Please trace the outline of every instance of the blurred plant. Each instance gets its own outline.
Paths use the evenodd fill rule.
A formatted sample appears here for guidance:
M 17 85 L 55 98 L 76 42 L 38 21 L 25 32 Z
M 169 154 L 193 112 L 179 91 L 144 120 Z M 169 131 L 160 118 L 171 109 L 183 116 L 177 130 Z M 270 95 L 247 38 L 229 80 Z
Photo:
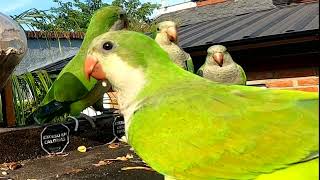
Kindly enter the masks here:
M 14 75 L 12 76 L 13 94 L 15 111 L 16 117 L 16 121 L 18 126 L 23 126 L 27 124 L 27 119 L 30 114 L 35 111 L 44 97 L 48 91 L 52 83 L 52 81 L 46 71 L 42 70 L 41 71 L 37 71 L 33 73 L 29 72 L 18 76 Z

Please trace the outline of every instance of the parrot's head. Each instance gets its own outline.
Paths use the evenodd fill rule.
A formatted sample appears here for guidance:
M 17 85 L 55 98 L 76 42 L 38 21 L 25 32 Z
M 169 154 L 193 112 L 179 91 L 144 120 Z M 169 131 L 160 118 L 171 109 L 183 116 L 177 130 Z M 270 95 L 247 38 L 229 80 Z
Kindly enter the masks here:
M 214 45 L 210 47 L 209 47 L 207 51 L 208 55 L 207 56 L 207 60 L 214 64 L 219 65 L 221 68 L 224 64 L 226 63 L 224 63 L 226 59 L 230 59 L 230 56 L 228 52 L 226 47 L 222 45 Z
M 92 17 L 90 21 L 90 23 L 87 30 L 87 35 L 85 36 L 90 36 L 90 34 L 94 35 L 96 34 L 100 34 L 108 31 L 112 31 L 124 29 L 128 27 L 128 20 L 125 12 L 122 8 L 115 6 L 106 6 L 97 10 Z
M 95 38 L 91 43 L 89 47 L 85 63 L 85 72 L 86 76 L 90 81 L 90 76 L 98 80 L 108 80 L 114 88 L 120 90 L 129 84 L 135 83 L 135 84 L 142 84 L 146 81 L 148 72 L 153 71 L 157 71 L 157 68 L 162 67 L 165 65 L 170 64 L 174 66 L 167 53 L 151 38 L 141 33 L 123 30 L 121 31 L 113 31 L 105 33 Z
M 160 35 L 165 36 L 165 38 L 174 43 L 178 42 L 177 41 L 177 26 L 175 22 L 171 21 L 164 21 L 157 24 L 157 34 Z

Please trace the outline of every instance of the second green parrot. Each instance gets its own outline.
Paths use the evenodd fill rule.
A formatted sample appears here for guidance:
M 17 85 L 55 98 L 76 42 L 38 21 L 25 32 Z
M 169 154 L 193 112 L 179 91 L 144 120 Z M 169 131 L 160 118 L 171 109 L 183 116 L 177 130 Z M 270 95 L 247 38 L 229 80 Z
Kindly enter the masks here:
M 69 112 L 73 116 L 78 116 L 82 110 L 83 110 L 87 107 L 92 105 L 102 98 L 103 94 L 107 91 L 107 88 L 103 86 L 102 82 L 97 83 L 95 80 L 89 82 L 85 78 L 83 70 L 84 62 L 88 47 L 91 41 L 97 36 L 108 31 L 120 30 L 126 27 L 128 23 L 124 12 L 121 8 L 113 6 L 106 6 L 108 7 L 103 7 L 96 11 L 92 17 L 85 36 L 79 51 L 75 57 L 64 67 L 51 87 L 42 102 L 40 107 L 35 112 L 33 118 L 39 125 L 49 121 L 55 117 Z
M 315 180 L 319 178 L 319 161 L 318 157 L 319 145 L 319 98 L 318 93 L 296 91 L 263 89 L 256 87 L 233 85 L 227 85 L 213 82 L 186 71 L 174 64 L 166 52 L 152 39 L 140 33 L 125 31 L 115 31 L 103 34 L 94 39 L 89 48 L 85 64 L 85 73 L 88 78 L 93 77 L 99 80 L 108 80 L 119 94 L 118 100 L 120 109 L 124 116 L 126 135 L 129 143 L 143 160 L 154 169 L 164 175 L 166 179 L 187 180 L 257 179 L 280 180 Z

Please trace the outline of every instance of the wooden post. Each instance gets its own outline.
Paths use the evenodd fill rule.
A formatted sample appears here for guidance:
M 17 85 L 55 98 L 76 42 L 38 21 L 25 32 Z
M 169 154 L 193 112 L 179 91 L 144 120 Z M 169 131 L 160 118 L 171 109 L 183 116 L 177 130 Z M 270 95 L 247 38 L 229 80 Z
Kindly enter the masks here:
M 2 110 L 3 114 L 4 124 L 6 127 L 15 127 L 16 125 L 16 121 L 14 108 L 13 97 L 12 86 L 12 82 L 11 77 L 7 80 L 6 84 L 3 89 L 1 94 L 2 104 Z

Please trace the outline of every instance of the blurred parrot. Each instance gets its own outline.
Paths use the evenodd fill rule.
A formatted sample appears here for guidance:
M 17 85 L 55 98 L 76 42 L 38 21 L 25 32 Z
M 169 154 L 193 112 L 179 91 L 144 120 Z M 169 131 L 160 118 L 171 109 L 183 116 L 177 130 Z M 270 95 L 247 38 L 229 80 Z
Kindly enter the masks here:
M 182 68 L 193 73 L 194 72 L 194 68 L 191 56 L 178 46 L 177 41 L 177 29 L 176 24 L 172 21 L 164 21 L 157 24 L 157 32 L 155 36 L 155 40 L 169 55 L 173 62 Z
M 143 160 L 154 169 L 164 175 L 166 179 L 188 180 L 215 179 L 257 179 L 282 180 L 286 179 L 295 180 L 313 180 L 318 179 L 319 173 L 318 167 L 319 135 L 319 97 L 318 93 L 296 91 L 263 89 L 256 87 L 223 84 L 214 82 L 185 71 L 174 64 L 166 52 L 152 39 L 140 33 L 128 31 L 115 31 L 105 33 L 95 38 L 89 47 L 84 70 L 87 78 L 93 77 L 98 80 L 108 80 L 117 92 L 120 109 L 124 116 L 126 135 L 129 143 Z
M 246 85 L 246 75 L 242 67 L 234 62 L 231 56 L 227 51 L 226 47 L 222 45 L 215 45 L 208 48 L 207 53 L 208 53 L 204 65 L 201 66 L 197 72 L 198 75 L 213 81 L 216 82 L 227 84 L 231 84 Z
M 83 70 L 84 62 L 88 47 L 91 41 L 97 36 L 108 31 L 113 31 L 122 29 L 127 27 L 127 21 L 125 13 L 121 8 L 113 6 L 106 6 L 108 7 L 103 7 L 96 11 L 92 17 L 85 36 L 79 51 L 77 54 L 62 70 L 44 98 L 40 106 L 33 114 L 33 118 L 38 124 L 42 124 L 52 120 L 54 117 L 62 115 L 65 113 L 69 113 L 73 116 L 78 116 L 81 111 L 97 102 L 99 99 L 103 98 L 103 94 L 108 90 L 107 87 L 109 88 L 105 82 L 89 81 L 85 78 Z

